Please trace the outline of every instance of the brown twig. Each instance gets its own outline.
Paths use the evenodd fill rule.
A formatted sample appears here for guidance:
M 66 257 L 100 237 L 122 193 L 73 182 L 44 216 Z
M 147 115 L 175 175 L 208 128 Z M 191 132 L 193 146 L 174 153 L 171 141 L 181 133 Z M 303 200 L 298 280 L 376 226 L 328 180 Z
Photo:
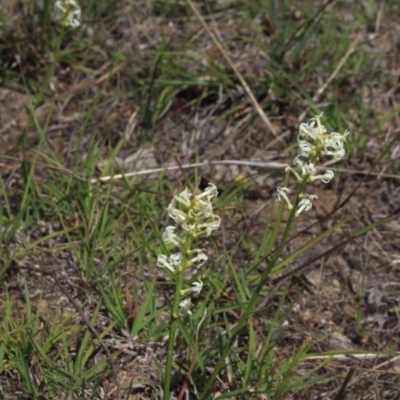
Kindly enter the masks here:
M 302 264 L 294 268 L 290 271 L 272 280 L 272 284 L 275 285 L 290 278 L 292 276 L 310 265 L 321 258 L 342 247 L 355 239 L 361 235 L 356 233 L 362 231 L 361 229 L 347 237 L 347 238 L 333 246 L 327 250 L 308 260 Z M 389 217 L 379 220 L 375 225 L 385 222 L 386 223 L 391 221 L 400 217 L 400 208 L 392 213 Z
M 132 172 L 107 176 L 92 179 L 90 183 L 105 182 L 112 180 L 117 180 L 135 176 L 148 175 L 154 173 L 158 173 L 166 171 L 180 170 L 204 167 L 211 165 L 232 165 L 247 166 L 255 168 L 276 169 L 284 169 L 289 164 L 276 162 L 262 162 L 247 160 L 219 160 L 215 161 L 206 161 L 195 163 L 164 167 Z M 400 175 L 381 173 L 376 173 L 369 171 L 358 170 L 343 168 L 337 168 L 329 166 L 332 171 L 350 174 L 356 174 L 368 176 L 377 176 L 386 178 L 399 179 L 400 181 Z M 316 170 L 325 170 L 328 166 L 316 166 Z
M 247 83 L 229 56 L 227 51 L 224 48 L 221 42 L 217 38 L 211 30 L 206 23 L 204 19 L 194 4 L 191 0 L 187 0 L 187 1 L 193 12 L 215 45 L 221 53 L 238 78 L 241 84 L 246 92 L 257 112 L 271 133 L 282 143 L 276 131 L 272 125 L 269 119 L 262 109 Z
M 115 74 L 122 70 L 127 64 L 127 62 L 123 62 L 113 67 L 110 71 L 105 73 L 97 79 L 93 81 L 94 80 L 86 80 L 76 85 L 57 95 L 56 98 L 59 99 L 75 93 L 86 89 L 91 87 L 99 85 L 108 79 L 109 79 Z
M 312 98 L 312 102 L 315 103 L 333 80 L 334 80 L 336 76 L 347 60 L 354 51 L 356 47 L 362 36 L 360 32 L 351 45 L 346 53 L 339 62 L 335 69 L 329 77 L 321 87 L 317 91 Z M 307 107 L 298 118 L 298 121 L 301 123 L 311 107 Z
M 352 367 L 347 374 L 339 391 L 336 395 L 333 400 L 341 400 L 345 399 L 345 390 L 349 383 L 356 370 L 356 368 L 354 367 Z

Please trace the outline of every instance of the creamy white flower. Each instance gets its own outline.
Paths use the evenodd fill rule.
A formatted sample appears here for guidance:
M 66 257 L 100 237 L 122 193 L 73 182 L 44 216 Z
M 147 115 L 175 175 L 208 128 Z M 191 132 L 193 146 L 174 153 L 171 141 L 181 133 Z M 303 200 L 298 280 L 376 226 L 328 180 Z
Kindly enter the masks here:
M 298 207 L 299 205 L 299 207 L 296 212 L 295 215 L 297 218 L 301 212 L 304 211 L 309 211 L 312 207 L 312 203 L 310 199 L 305 198 L 301 200 L 300 201 Z
M 162 239 L 165 244 L 174 244 L 174 245 L 179 247 L 182 243 L 182 239 L 177 235 L 174 232 L 176 228 L 177 227 L 171 226 L 167 226 L 165 229 L 164 233 L 162 235 Z
M 302 168 L 302 176 L 308 175 L 312 176 L 316 174 L 316 170 L 315 165 L 314 163 L 306 163 L 304 164 L 303 164 L 301 168 Z
M 206 221 L 197 225 L 197 229 L 198 229 L 194 236 L 205 235 L 208 237 L 210 236 L 212 232 L 220 227 L 221 219 L 219 216 L 213 215 L 213 218 Z
M 322 125 L 320 120 L 322 116 L 322 114 L 309 121 L 311 123 L 304 123 L 300 125 L 299 134 L 297 138 L 299 147 L 299 156 L 307 158 L 311 155 L 316 155 L 316 154 L 333 156 L 337 160 L 342 159 L 345 153 L 344 144 L 349 133 L 347 130 L 342 134 L 335 132 L 328 132 L 324 126 Z M 307 142 L 307 139 L 313 141 L 313 144 Z M 321 151 L 321 146 L 323 150 Z
M 200 293 L 203 287 L 203 283 L 200 279 L 198 282 L 196 281 L 192 283 L 192 287 L 182 290 L 180 292 L 181 295 L 184 296 L 193 292 L 194 296 L 198 296 Z
M 323 182 L 325 183 L 329 183 L 330 181 L 334 176 L 334 175 L 333 171 L 329 170 L 327 170 L 324 175 L 311 176 L 310 179 L 312 181 L 319 179 Z
M 197 231 L 197 229 L 196 224 L 192 223 L 194 224 L 182 224 L 182 228 L 187 232 L 190 234 L 195 235 Z
M 300 154 L 299 154 L 297 155 L 296 155 L 293 161 L 293 164 L 296 165 L 302 166 L 304 163 L 302 159 L 301 161 Z M 286 170 L 288 169 L 287 167 Z
M 180 210 L 174 207 L 174 201 L 172 201 L 169 205 L 167 209 L 170 217 L 180 224 L 185 223 L 188 219 L 189 218 L 187 214 Z
M 197 199 L 200 199 L 204 197 L 207 197 L 208 200 L 211 200 L 211 198 L 216 197 L 218 194 L 217 188 L 215 184 L 209 183 L 207 188 L 204 191 L 204 192 L 196 196 Z
M 69 27 L 75 28 L 80 25 L 81 15 L 81 9 L 75 0 L 57 0 L 54 5 L 56 10 L 57 18 L 62 25 Z
M 198 263 L 200 264 L 196 267 L 198 268 L 205 264 L 205 263 L 208 259 L 208 257 L 204 249 L 194 249 L 189 251 L 189 254 L 191 254 L 195 253 L 197 255 L 189 260 L 189 266 L 193 265 L 194 263 Z
M 324 149 L 324 150 L 323 154 L 332 156 L 336 159 L 338 160 L 342 158 L 345 154 L 344 144 L 345 140 L 345 136 L 341 135 L 337 133 L 331 133 L 329 137 L 324 137 L 324 141 L 322 142 Z M 336 136 L 333 135 L 338 135 Z
M 311 120 L 310 119 L 310 123 L 304 123 L 300 124 L 298 138 L 297 138 L 299 142 L 302 138 L 303 138 L 307 139 L 308 137 L 309 136 L 314 139 L 316 135 L 314 133 L 314 129 L 315 121 Z
M 300 124 L 299 131 L 297 136 L 298 146 L 298 152 L 293 161 L 293 165 L 298 167 L 297 170 L 288 165 L 284 171 L 293 173 L 299 183 L 307 183 L 319 179 L 326 184 L 334 177 L 334 173 L 330 170 L 326 170 L 323 174 L 317 175 L 317 169 L 315 163 L 323 156 L 330 156 L 337 160 L 342 159 L 345 154 L 344 144 L 349 133 L 347 130 L 342 134 L 335 132 L 328 132 L 326 128 L 321 123 L 322 112 L 321 114 L 312 119 L 307 123 Z M 301 212 L 310 210 L 312 206 L 312 200 L 317 196 L 311 195 L 300 194 L 300 200 L 295 214 L 296 218 Z M 289 210 L 294 209 L 287 195 L 289 188 L 278 188 L 278 200 L 283 199 L 287 204 Z M 307 182 L 303 182 L 306 178 Z
M 169 270 L 174 273 L 179 272 L 179 271 L 183 257 L 181 253 L 175 253 L 177 254 L 173 254 L 168 257 L 166 255 L 162 254 L 158 255 L 157 260 L 157 264 L 159 267 L 166 268 Z
M 188 208 L 191 206 L 191 200 L 192 194 L 188 192 L 188 188 L 186 187 L 182 192 L 174 197 L 174 199 L 184 205 Z
M 293 168 L 289 166 L 288 165 L 285 169 L 285 172 L 289 171 L 293 173 L 299 183 L 300 182 L 302 181 L 302 178 L 297 171 Z M 304 165 L 302 164 L 301 164 L 302 166 Z
M 181 266 L 183 257 L 182 253 L 178 253 L 170 255 L 169 259 L 172 266 L 173 266 L 176 268 L 176 272 L 180 272 L 182 268 Z
M 317 123 L 318 127 L 318 130 L 317 130 L 319 134 L 323 134 L 327 132 L 326 127 L 321 124 L 320 120 L 323 115 L 323 113 L 320 113 L 320 114 L 314 117 L 314 119 Z
M 299 140 L 301 141 L 298 141 L 299 151 L 299 155 L 297 156 L 301 156 L 307 158 L 308 158 L 312 149 L 312 148 L 311 144 L 303 140 Z
M 200 199 L 196 199 L 193 209 L 189 212 L 190 217 L 195 218 L 208 218 L 213 216 L 213 212 L 211 200 L 208 199 L 204 200 Z
M 341 134 L 337 132 L 332 132 L 330 133 L 330 137 L 335 141 L 340 141 L 342 144 L 343 146 L 343 142 L 346 142 L 346 138 L 349 134 L 349 131 L 346 130 L 343 134 Z
M 320 123 L 320 118 L 321 118 L 323 114 L 322 113 L 309 121 L 311 122 L 309 123 L 302 123 L 299 128 L 299 131 L 298 140 L 309 137 L 315 141 L 319 137 L 323 135 L 327 132 L 325 127 Z M 318 127 L 314 127 L 316 122 Z
M 190 298 L 186 298 L 179 303 L 179 307 L 178 314 L 176 317 L 183 315 L 185 311 L 188 315 L 192 315 L 191 309 L 192 305 Z
M 340 148 L 334 151 L 325 151 L 324 155 L 329 155 L 336 159 L 337 160 L 339 160 L 343 158 L 345 154 L 345 152 L 344 148 Z
M 193 194 L 189 193 L 187 188 L 173 198 L 167 209 L 170 217 L 174 219 L 188 234 L 195 237 L 203 234 L 209 236 L 213 230 L 217 229 L 220 225 L 220 218 L 213 214 L 211 199 L 219 194 L 214 184 L 209 183 L 208 187 L 204 192 L 194 196 Z M 186 211 L 182 211 L 175 207 L 176 201 L 188 209 Z
M 288 210 L 292 210 L 293 208 L 293 206 L 290 201 L 287 195 L 288 192 L 289 194 L 289 189 L 285 187 L 281 188 L 279 186 L 277 190 L 278 194 L 278 199 L 280 202 L 282 198 L 287 204 Z
M 211 199 L 219 194 L 215 185 L 210 183 L 206 189 L 198 195 L 190 193 L 187 187 L 173 198 L 167 209 L 170 217 L 175 220 L 177 225 L 185 231 L 180 237 L 175 232 L 175 226 L 167 226 L 162 236 L 163 243 L 172 244 L 182 249 L 186 249 L 184 255 L 181 253 L 173 254 L 168 257 L 162 254 L 157 257 L 157 264 L 159 267 L 166 268 L 171 272 L 179 276 L 178 284 L 180 285 L 176 300 L 179 304 L 178 310 L 173 313 L 173 317 L 177 318 L 185 314 L 192 314 L 191 310 L 192 304 L 190 298 L 181 298 L 189 295 L 198 296 L 203 288 L 203 283 L 201 280 L 193 282 L 190 288 L 182 289 L 183 275 L 186 269 L 194 265 L 201 267 L 208 259 L 204 249 L 189 249 L 193 239 L 201 235 L 209 236 L 214 230 L 218 229 L 221 223 L 221 218 L 213 214 Z

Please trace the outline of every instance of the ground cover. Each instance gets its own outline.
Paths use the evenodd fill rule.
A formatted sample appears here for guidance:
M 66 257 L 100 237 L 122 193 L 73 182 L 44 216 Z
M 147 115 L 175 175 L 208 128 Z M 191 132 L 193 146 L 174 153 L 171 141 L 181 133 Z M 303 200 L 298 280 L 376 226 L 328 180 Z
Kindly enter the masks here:
M 157 266 L 157 256 L 166 250 L 160 237 L 171 222 L 166 209 L 174 196 L 186 187 L 199 194 L 211 181 L 219 188 L 213 211 L 221 217 L 221 228 L 198 242 L 208 253 L 208 261 L 203 267 L 190 269 L 186 281 L 202 280 L 204 287 L 190 315 L 179 320 L 169 398 L 316 399 L 393 399 L 399 397 L 399 248 L 400 72 L 400 4 L 396 1 L 224 1 L 126 0 L 81 2 L 81 22 L 79 27 L 62 27 L 49 0 L 7 0 L 0 5 L 0 220 L 0 397 L 9 399 L 154 399 L 163 397 L 174 276 Z M 277 191 L 289 178 L 284 169 L 295 158 L 299 124 L 321 113 L 328 131 L 349 132 L 345 143 L 346 156 L 337 163 L 324 158 L 319 166 L 333 170 L 336 176 L 330 183 L 313 182 L 312 193 L 318 196 L 311 210 L 295 219 L 287 239 L 281 242 L 292 216 L 277 199 Z M 253 311 L 240 331 L 235 332 L 258 285 L 261 289 Z M 292 177 L 287 183 L 294 197 L 298 187 Z

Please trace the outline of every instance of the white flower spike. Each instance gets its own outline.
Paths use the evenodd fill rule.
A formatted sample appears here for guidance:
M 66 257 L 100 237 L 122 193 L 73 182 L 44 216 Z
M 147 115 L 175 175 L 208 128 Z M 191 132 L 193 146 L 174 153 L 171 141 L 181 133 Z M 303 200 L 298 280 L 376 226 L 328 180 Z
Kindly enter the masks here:
M 335 132 L 329 132 L 321 123 L 322 113 L 311 119 L 308 123 L 300 123 L 299 132 L 297 136 L 298 146 L 298 152 L 293 161 L 294 168 L 290 166 L 286 167 L 285 171 L 293 173 L 297 181 L 305 184 L 320 179 L 323 183 L 328 183 L 333 179 L 334 175 L 333 171 L 327 170 L 322 174 L 317 175 L 316 163 L 321 157 L 326 156 L 332 157 L 336 160 L 340 160 L 344 157 L 345 153 L 344 145 L 349 134 L 347 130 L 342 134 Z M 316 196 L 310 195 L 300 195 L 302 198 L 295 213 L 296 218 L 301 212 L 310 210 L 312 206 L 312 201 Z M 290 211 L 293 207 L 287 195 L 289 188 L 278 188 L 278 200 L 283 199 L 287 204 Z M 308 198 L 303 197 L 308 196 Z
M 217 187 L 213 184 L 209 183 L 208 187 L 201 193 L 197 195 L 189 192 L 188 187 L 174 197 L 167 209 L 169 215 L 183 231 L 182 235 L 175 234 L 176 226 L 167 226 L 161 238 L 165 244 L 171 244 L 186 252 L 183 256 L 182 253 L 173 254 L 169 256 L 162 254 L 157 257 L 157 265 L 168 270 L 176 275 L 184 274 L 186 269 L 194 265 L 198 268 L 202 266 L 208 259 L 207 255 L 204 249 L 190 249 L 193 239 L 200 236 L 210 236 L 213 231 L 219 228 L 221 222 L 221 218 L 213 213 L 213 209 L 211 200 L 218 195 Z M 183 280 L 181 275 L 177 281 L 179 286 L 176 290 L 173 309 L 175 310 L 173 315 L 176 319 L 186 313 L 190 315 L 192 304 L 190 300 L 186 298 L 181 301 L 182 297 L 190 295 L 194 296 L 198 296 L 202 290 L 203 284 L 201 280 L 192 283 L 191 287 L 186 289 L 182 289 Z

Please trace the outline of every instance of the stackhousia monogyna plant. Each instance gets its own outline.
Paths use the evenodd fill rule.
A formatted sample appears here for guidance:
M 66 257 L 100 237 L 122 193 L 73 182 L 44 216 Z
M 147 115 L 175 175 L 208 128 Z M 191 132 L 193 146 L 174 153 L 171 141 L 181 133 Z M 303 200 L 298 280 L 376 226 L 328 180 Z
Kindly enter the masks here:
M 175 291 L 171 314 L 166 365 L 164 379 L 164 400 L 170 399 L 170 385 L 175 342 L 178 320 L 186 315 L 191 315 L 193 304 L 191 298 L 199 295 L 203 287 L 202 280 L 195 281 L 189 286 L 185 284 L 185 274 L 191 266 L 201 267 L 205 264 L 208 258 L 204 249 L 200 248 L 193 248 L 194 241 L 203 236 L 209 236 L 212 232 L 220 227 L 221 218 L 213 213 L 213 209 L 211 201 L 218 194 L 216 186 L 210 183 L 204 192 L 199 194 L 190 193 L 187 188 L 174 197 L 167 209 L 170 217 L 175 221 L 175 226 L 167 226 L 162 236 L 162 240 L 171 249 L 179 249 L 175 253 L 158 255 L 157 265 L 168 270 L 175 278 Z M 286 166 L 286 172 L 293 174 L 300 185 L 296 200 L 293 205 L 288 196 L 289 190 L 286 186 L 278 188 L 278 199 L 285 202 L 291 213 L 281 241 L 262 276 L 260 282 L 252 293 L 242 316 L 234 329 L 220 356 L 220 358 L 206 384 L 201 399 L 206 399 L 218 374 L 222 369 L 226 358 L 235 339 L 254 310 L 256 302 L 264 282 L 271 272 L 283 250 L 294 219 L 302 213 L 311 209 L 313 200 L 318 196 L 305 193 L 308 184 L 316 180 L 320 180 L 325 183 L 330 182 L 335 175 L 330 169 L 321 174 L 317 174 L 317 163 L 324 156 L 332 157 L 336 160 L 340 160 L 345 154 L 344 145 L 348 131 L 343 134 L 328 131 L 320 122 L 322 114 L 300 125 L 297 138 L 298 146 L 298 153 L 294 159 L 293 166 Z

